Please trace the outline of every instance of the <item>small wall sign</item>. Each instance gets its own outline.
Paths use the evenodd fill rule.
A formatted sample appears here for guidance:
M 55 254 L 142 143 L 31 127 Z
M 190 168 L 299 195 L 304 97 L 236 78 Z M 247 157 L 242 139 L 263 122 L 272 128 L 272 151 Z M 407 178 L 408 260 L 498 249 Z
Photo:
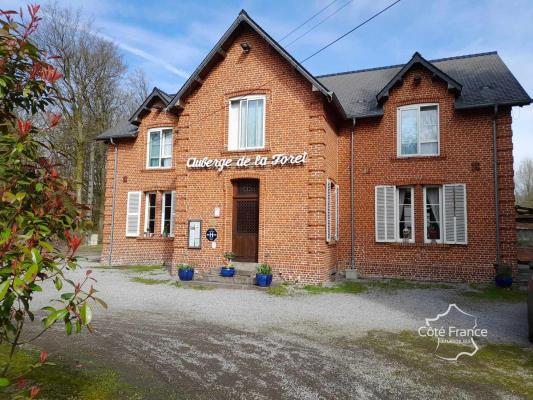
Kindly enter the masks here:
M 209 228 L 206 232 L 206 238 L 207 240 L 212 242 L 216 240 L 217 238 L 217 231 L 213 228 Z
M 258 155 L 254 157 L 246 156 L 242 156 L 236 159 L 228 158 L 213 159 L 206 157 L 201 158 L 191 157 L 188 159 L 186 164 L 188 169 L 215 169 L 220 172 L 227 168 L 234 166 L 238 168 L 260 167 L 264 167 L 268 165 L 275 166 L 285 166 L 306 164 L 308 153 L 304 152 L 299 154 L 289 154 L 283 153 L 275 154 L 270 158 L 266 156 Z
M 189 220 L 188 223 L 188 247 L 191 248 L 201 248 L 201 221 L 199 220 Z

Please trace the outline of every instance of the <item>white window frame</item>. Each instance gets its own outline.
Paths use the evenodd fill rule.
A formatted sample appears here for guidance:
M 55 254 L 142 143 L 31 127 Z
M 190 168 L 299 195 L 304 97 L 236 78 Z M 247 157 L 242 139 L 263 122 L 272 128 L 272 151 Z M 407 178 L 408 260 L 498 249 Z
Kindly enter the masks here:
M 401 158 L 416 157 L 436 157 L 440 156 L 440 107 L 438 103 L 423 103 L 419 104 L 415 104 L 403 106 L 397 108 L 397 125 L 396 129 L 397 135 L 397 157 Z M 420 140 L 420 109 L 423 107 L 431 107 L 436 105 L 437 109 L 437 153 L 433 154 L 420 154 L 420 148 L 421 143 Z M 417 154 L 402 154 L 401 149 L 401 137 L 402 133 L 401 126 L 401 112 L 407 110 L 417 110 Z M 432 142 L 423 142 L 426 143 L 434 143 Z
M 128 237 L 138 237 L 139 235 L 140 223 L 140 218 L 142 206 L 142 192 L 138 191 L 127 192 L 127 197 L 126 220 L 126 232 L 125 236 Z M 129 213 L 130 207 L 130 195 L 131 195 L 136 193 L 139 197 L 139 203 L 138 212 L 136 213 Z M 137 224 L 136 233 L 129 234 L 128 229 L 128 220 L 130 215 L 136 216 L 137 218 Z
M 442 185 L 428 185 L 423 187 L 423 191 L 424 223 L 424 243 L 444 243 L 444 214 L 443 193 L 443 189 Z M 427 200 L 426 189 L 428 188 L 438 188 L 439 192 L 439 212 L 440 216 L 439 221 L 439 235 L 440 239 L 429 239 L 427 235 Z
M 149 220 L 149 210 L 150 206 L 149 197 L 151 194 L 155 194 L 154 207 L 157 208 L 157 192 L 153 191 L 149 191 L 151 192 L 145 192 L 145 212 L 144 225 L 144 229 L 143 233 L 146 233 L 148 228 L 149 223 L 148 218 Z M 156 230 L 155 227 L 155 223 L 157 220 L 157 214 L 154 218 L 154 230 L 153 234 L 155 235 Z
M 171 210 L 170 215 L 170 228 L 169 226 L 170 231 L 168 237 L 174 237 L 174 229 L 175 207 L 175 191 L 166 191 L 162 192 L 161 209 L 162 209 L 161 214 L 161 235 L 165 234 L 164 233 L 165 211 L 166 204 L 165 199 L 166 199 L 166 195 L 170 194 L 171 198 L 171 202 L 170 206 Z
M 173 167 L 173 143 L 174 139 L 173 137 L 174 133 L 173 128 L 169 127 L 163 127 L 159 128 L 154 128 L 148 129 L 147 134 L 147 139 L 146 162 L 146 169 L 169 169 Z M 159 132 L 160 140 L 159 165 L 160 166 L 150 166 L 150 140 L 152 132 Z M 163 132 L 165 130 L 171 130 L 171 147 L 170 162 L 170 166 L 162 166 L 163 152 L 165 147 L 163 141 L 164 137 Z M 169 158 L 168 156 L 163 158 Z
M 415 187 L 408 185 L 397 186 L 391 185 L 375 185 L 375 215 L 374 219 L 375 229 L 375 241 L 378 243 L 415 243 L 416 239 L 415 216 Z M 379 240 L 378 237 L 378 195 L 377 197 L 378 188 L 394 188 L 393 214 L 394 216 L 394 237 L 390 239 Z M 407 189 L 408 187 L 411 191 L 411 209 L 412 213 L 411 220 L 412 234 L 410 239 L 405 239 L 401 237 L 399 230 L 399 189 Z M 387 213 L 385 209 L 384 217 L 386 218 Z M 387 226 L 385 222 L 385 231 L 387 230 Z
M 266 105 L 267 95 L 249 95 L 247 96 L 242 96 L 236 97 L 229 99 L 228 104 L 228 151 L 238 151 L 253 150 L 264 149 L 266 145 Z M 231 106 L 232 102 L 238 101 L 240 102 L 242 100 L 263 100 L 262 134 L 263 135 L 262 140 L 263 146 L 248 147 L 250 146 L 241 147 L 239 143 L 240 121 L 240 104 L 239 107 L 239 116 L 236 129 L 232 126 L 231 110 Z
M 395 195 L 395 237 L 397 242 L 408 243 L 415 243 L 415 232 L 416 234 L 415 225 L 415 190 L 414 186 L 396 186 Z M 399 209 L 399 189 L 410 189 L 411 193 L 411 239 L 404 239 L 399 231 L 400 218 Z

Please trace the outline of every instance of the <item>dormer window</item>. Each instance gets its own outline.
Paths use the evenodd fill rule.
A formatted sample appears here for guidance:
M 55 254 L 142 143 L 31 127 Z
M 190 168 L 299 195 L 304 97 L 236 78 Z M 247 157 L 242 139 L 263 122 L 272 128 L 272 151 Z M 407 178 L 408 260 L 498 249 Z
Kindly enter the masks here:
M 240 150 L 259 149 L 264 148 L 265 140 L 265 108 L 266 96 L 260 95 L 254 95 L 231 99 L 229 106 L 229 123 L 228 150 Z
M 439 155 L 439 109 L 437 104 L 422 104 L 420 105 L 411 105 L 398 108 L 397 115 L 398 157 L 418 156 L 434 156 Z
M 148 144 L 147 167 L 150 168 L 170 168 L 172 165 L 172 128 L 158 128 L 148 130 Z

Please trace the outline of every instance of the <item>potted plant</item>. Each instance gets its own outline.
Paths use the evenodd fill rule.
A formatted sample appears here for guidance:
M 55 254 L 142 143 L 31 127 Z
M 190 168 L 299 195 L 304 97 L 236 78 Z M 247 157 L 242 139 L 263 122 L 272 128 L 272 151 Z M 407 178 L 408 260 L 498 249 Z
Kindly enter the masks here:
M 224 277 L 230 277 L 234 276 L 235 272 L 235 268 L 232 262 L 235 258 L 236 254 L 232 252 L 225 252 L 223 256 L 225 261 L 225 265 L 221 267 L 221 270 L 220 275 Z
M 256 272 L 256 284 L 259 286 L 263 287 L 267 287 L 271 285 L 272 281 L 272 270 L 269 264 L 263 263 L 258 266 Z
M 513 282 L 512 273 L 512 269 L 510 266 L 501 264 L 499 265 L 495 265 L 496 274 L 495 275 L 495 283 L 496 287 L 503 288 L 510 288 Z
M 180 280 L 183 281 L 189 281 L 193 280 L 194 273 L 194 269 L 191 265 L 187 264 L 180 264 L 178 267 L 178 275 Z

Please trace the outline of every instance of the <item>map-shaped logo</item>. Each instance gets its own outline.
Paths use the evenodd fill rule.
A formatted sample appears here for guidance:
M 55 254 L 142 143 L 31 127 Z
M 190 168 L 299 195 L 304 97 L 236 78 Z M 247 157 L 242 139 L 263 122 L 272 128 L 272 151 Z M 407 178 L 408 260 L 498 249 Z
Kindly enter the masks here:
M 474 339 L 487 336 L 487 329 L 479 329 L 477 317 L 460 309 L 456 304 L 449 304 L 447 310 L 433 318 L 425 318 L 425 326 L 419 327 L 418 332 L 420 336 L 435 338 L 437 339 L 435 354 L 440 359 L 451 361 L 456 361 L 462 356 L 474 356 L 480 348 Z

